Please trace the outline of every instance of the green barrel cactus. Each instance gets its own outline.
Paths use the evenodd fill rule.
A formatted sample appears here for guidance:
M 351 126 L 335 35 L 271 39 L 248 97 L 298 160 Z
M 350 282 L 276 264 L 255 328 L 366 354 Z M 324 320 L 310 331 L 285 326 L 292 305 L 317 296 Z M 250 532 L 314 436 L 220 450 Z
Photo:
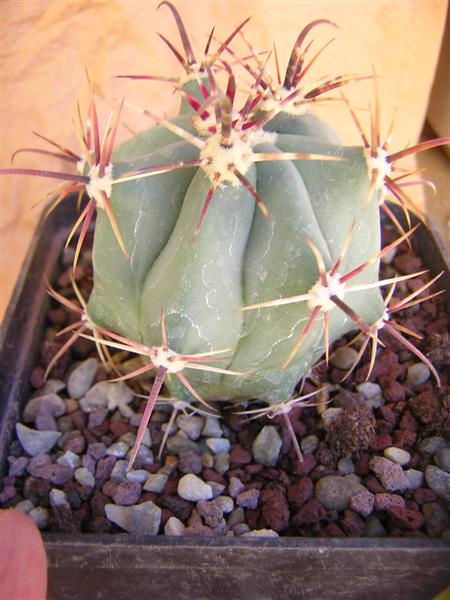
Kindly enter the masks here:
M 387 249 L 380 250 L 380 208 L 390 213 L 385 201 L 386 189 L 394 194 L 398 204 L 408 204 L 402 185 L 404 174 L 396 179 L 394 162 L 406 154 L 450 142 L 446 139 L 434 140 L 390 155 L 379 139 L 378 100 L 372 121 L 370 141 L 365 135 L 353 109 L 349 110 L 362 135 L 362 147 L 348 147 L 342 144 L 329 126 L 307 110 L 317 97 L 352 81 L 339 75 L 317 85 L 305 86 L 303 79 L 312 62 L 306 62 L 305 38 L 313 27 L 330 22 L 317 20 L 299 33 L 282 83 L 271 78 L 255 52 L 252 59 L 235 61 L 254 80 L 243 107 L 237 109 L 235 72 L 221 55 L 231 54 L 230 43 L 246 22 L 241 23 L 214 55 L 209 53 L 210 38 L 202 62 L 197 62 L 176 9 L 165 1 L 175 16 L 180 33 L 186 59 L 168 42 L 184 69 L 178 88 L 182 101 L 179 115 L 169 121 L 163 120 L 113 150 L 120 110 L 100 142 L 94 101 L 91 107 L 91 124 L 84 136 L 82 157 L 58 147 L 78 168 L 78 175 L 10 168 L 2 172 L 47 176 L 68 180 L 67 190 L 85 190 L 90 199 L 76 226 L 82 226 L 77 256 L 93 213 L 97 211 L 93 252 L 94 288 L 81 316 L 80 330 L 90 329 L 97 344 L 131 350 L 143 356 L 142 367 L 132 374 L 149 372 L 156 376 L 135 449 L 134 457 L 163 381 L 172 397 L 185 401 L 258 400 L 288 413 L 297 384 L 340 336 L 357 329 L 374 342 L 382 326 L 398 339 L 403 336 L 391 325 L 380 288 L 409 276 L 379 282 L 379 258 L 410 235 L 405 233 Z M 218 65 L 226 73 L 224 92 L 215 80 Z M 416 354 L 429 363 L 417 349 Z

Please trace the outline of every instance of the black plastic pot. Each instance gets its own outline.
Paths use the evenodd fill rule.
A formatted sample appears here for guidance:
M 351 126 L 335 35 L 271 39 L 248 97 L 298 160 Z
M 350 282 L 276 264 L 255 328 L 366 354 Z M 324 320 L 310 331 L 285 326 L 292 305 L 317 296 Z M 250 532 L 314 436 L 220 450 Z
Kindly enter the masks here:
M 391 600 L 428 600 L 450 584 L 450 542 L 436 539 L 311 539 L 307 538 L 255 539 L 195 539 L 121 535 L 94 535 L 44 534 L 49 566 L 49 599 L 120 600 L 126 598 L 159 598 L 163 600 L 208 600 L 213 598 L 228 600 L 310 599 L 321 600 L 340 598 L 359 600 L 385 597 Z M 60 252 L 71 225 L 75 220 L 75 211 L 71 202 L 65 202 L 37 229 L 4 320 L 0 342 L 0 395 L 1 399 L 0 446 L 1 469 L 4 473 L 7 452 L 22 405 L 30 390 L 28 379 L 41 342 L 48 299 L 43 275 L 51 279 L 57 267 Z M 447 291 L 447 305 L 450 311 L 450 263 L 446 248 L 432 228 L 421 227 L 415 235 L 414 242 L 425 264 L 435 273 L 445 270 L 440 286 Z

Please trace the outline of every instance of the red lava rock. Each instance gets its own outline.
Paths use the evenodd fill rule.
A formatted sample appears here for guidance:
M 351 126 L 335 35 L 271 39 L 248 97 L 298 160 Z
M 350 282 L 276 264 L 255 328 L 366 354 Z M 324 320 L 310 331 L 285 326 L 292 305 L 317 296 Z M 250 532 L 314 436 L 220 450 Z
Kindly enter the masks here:
M 197 524 L 185 528 L 184 535 L 189 536 L 200 536 L 213 537 L 214 533 L 211 528 L 205 525 Z
M 259 523 L 260 515 L 261 514 L 259 509 L 246 509 L 245 512 L 246 522 L 248 526 L 249 526 L 251 530 L 257 529 L 259 528 L 258 523 Z
M 15 496 L 17 492 L 15 487 L 11 485 L 6 485 L 0 494 L 0 505 L 4 505 L 5 504 Z
M 237 445 L 231 450 L 230 455 L 230 465 L 235 467 L 238 466 L 243 466 L 247 465 L 252 461 L 252 457 L 251 453 L 242 448 L 241 446 Z
M 81 454 L 84 450 L 86 446 L 86 442 L 85 438 L 81 435 L 76 435 L 65 440 L 62 446 L 62 450 L 65 452 L 69 450 L 77 454 Z
M 372 513 L 374 505 L 374 495 L 368 490 L 363 490 L 350 498 L 349 503 L 349 507 L 354 511 L 364 517 L 368 516 Z
M 359 516 L 352 510 L 346 509 L 344 512 L 344 517 L 340 520 L 340 524 L 345 533 L 349 536 L 353 537 L 357 537 L 362 535 L 364 528 L 364 523 L 363 519 Z
M 402 274 L 414 273 L 420 270 L 422 263 L 421 259 L 416 255 L 409 252 L 404 252 L 406 253 L 399 254 L 395 256 L 393 263 L 394 268 Z
M 388 422 L 392 427 L 392 428 L 395 426 L 397 419 L 395 414 L 391 407 L 387 405 L 381 405 L 383 406 L 379 407 L 378 411 L 384 420 Z
M 231 430 L 235 432 L 239 432 L 245 429 L 246 427 L 246 420 L 244 416 L 236 413 L 231 413 L 227 420 L 227 423 Z
M 292 521 L 295 526 L 301 526 L 307 524 L 313 524 L 318 522 L 326 517 L 326 512 L 324 508 L 318 501 L 313 498 L 311 498 L 293 517 Z
M 375 456 L 370 460 L 370 468 L 372 469 L 383 486 L 388 491 L 402 491 L 409 488 L 409 482 L 400 465 L 389 460 L 383 457 Z
M 404 386 L 396 381 L 394 381 L 384 388 L 383 395 L 386 401 L 393 403 L 399 402 L 400 401 L 405 400 L 406 396 L 406 390 Z
M 100 491 L 96 491 L 91 498 L 89 503 L 91 508 L 92 516 L 105 516 L 105 505 L 109 503 L 110 501 L 108 497 Z
M 40 388 L 44 385 L 45 381 L 45 369 L 42 367 L 35 367 L 32 371 L 29 379 L 30 383 L 35 389 L 39 389 Z
M 131 505 L 136 504 L 138 499 L 141 492 L 141 487 L 138 483 L 125 482 L 116 484 L 115 488 L 112 492 L 111 496 L 113 501 L 117 505 L 127 506 Z
M 106 456 L 97 462 L 96 471 L 96 479 L 101 480 L 109 479 L 110 476 L 115 463 L 117 460 L 117 458 L 113 456 Z
M 375 494 L 374 501 L 374 506 L 376 511 L 384 511 L 388 510 L 392 508 L 405 508 L 405 502 L 403 497 L 397 494 L 379 493 Z
M 408 431 L 413 432 L 417 431 L 418 427 L 418 423 L 414 416 L 412 415 L 410 411 L 405 411 L 402 416 L 400 420 L 400 429 L 403 429 Z
M 164 526 L 171 517 L 174 516 L 172 512 L 165 508 L 164 507 L 161 511 L 161 525 Z
M 424 516 L 419 512 L 410 510 L 406 508 L 400 508 L 394 507 L 390 509 L 389 508 L 388 512 L 391 522 L 394 526 L 398 526 L 401 530 L 412 530 L 419 529 L 424 523 Z
M 298 481 L 290 486 L 287 491 L 287 496 L 290 503 L 296 508 L 298 508 L 307 502 L 313 495 L 314 488 L 312 480 L 308 477 L 303 477 Z
M 255 475 L 263 471 L 264 467 L 263 465 L 257 464 L 249 464 L 244 467 L 245 471 L 249 474 L 251 475 Z
M 112 524 L 105 516 L 99 515 L 91 519 L 87 530 L 91 533 L 99 534 L 104 533 L 109 533 L 112 528 Z
M 96 443 L 89 444 L 87 450 L 87 455 L 92 457 L 95 461 L 97 461 L 103 458 L 104 458 L 106 451 L 106 447 L 103 443 L 99 442 L 94 442 Z
M 105 408 L 99 408 L 89 414 L 88 421 L 88 428 L 91 429 L 98 427 L 103 424 L 108 414 L 108 408 L 104 407 Z M 101 432 L 104 433 L 106 432 Z
M 178 469 L 184 474 L 192 473 L 198 475 L 202 470 L 202 459 L 195 451 L 189 450 L 190 451 L 180 452 L 180 459 L 178 465 Z
M 417 435 L 414 431 L 410 431 L 405 429 L 399 429 L 394 431 L 395 441 L 395 446 L 404 449 L 410 449 L 414 445 Z
M 338 524 L 334 523 L 330 523 L 326 525 L 323 528 L 319 529 L 318 534 L 321 537 L 345 537 L 345 534 L 339 526 Z
M 419 488 L 414 491 L 413 496 L 415 502 L 419 505 L 436 501 L 438 496 L 431 489 L 425 488 Z
M 199 515 L 204 519 L 205 524 L 213 528 L 217 527 L 221 524 L 223 517 L 223 512 L 220 508 L 216 503 L 204 500 L 200 500 L 197 504 L 197 508 Z
M 109 429 L 117 438 L 123 435 L 129 431 L 130 431 L 130 427 L 129 424 L 123 421 L 110 421 L 109 425 Z
M 303 476 L 307 476 L 314 468 L 317 464 L 317 461 L 314 455 L 310 454 L 303 454 L 303 461 L 299 461 L 298 459 L 294 459 L 293 464 L 293 472 L 297 475 Z
M 377 434 L 371 445 L 371 449 L 376 452 L 381 451 L 388 447 L 392 446 L 392 440 L 391 436 L 385 433 Z
M 266 522 L 268 527 L 277 532 L 281 532 L 289 526 L 290 512 L 285 496 L 279 492 L 278 496 L 275 496 L 263 504 L 261 511 L 262 516 Z
M 46 464 L 33 470 L 35 476 L 46 480 L 55 485 L 62 485 L 71 479 L 73 475 L 73 469 L 69 467 L 63 465 L 57 464 Z
M 177 518 L 184 522 L 188 520 L 193 510 L 193 504 L 177 496 L 169 496 L 164 494 L 158 497 L 158 505 L 162 508 L 166 508 L 172 512 Z
M 204 469 L 202 472 L 202 477 L 204 481 L 212 481 L 223 485 L 225 484 L 225 480 L 222 475 L 211 469 Z
M 379 493 L 384 493 L 386 490 L 374 475 L 369 475 L 364 481 L 365 486 L 370 492 L 374 494 Z
M 370 455 L 366 453 L 362 453 L 354 460 L 355 468 L 355 473 L 359 476 L 364 477 L 370 473 L 369 460 L 370 462 Z

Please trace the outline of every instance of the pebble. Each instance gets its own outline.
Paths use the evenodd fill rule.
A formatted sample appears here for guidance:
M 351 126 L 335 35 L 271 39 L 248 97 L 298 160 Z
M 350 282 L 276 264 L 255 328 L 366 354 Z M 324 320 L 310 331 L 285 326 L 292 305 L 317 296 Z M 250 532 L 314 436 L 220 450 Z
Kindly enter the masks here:
M 213 501 L 200 500 L 197 504 L 197 510 L 206 525 L 212 528 L 220 527 L 218 526 L 221 525 L 223 518 L 223 512 L 219 505 Z
M 306 453 L 307 454 L 313 454 L 317 448 L 319 443 L 319 440 L 317 436 L 313 434 L 312 434 L 305 437 L 301 440 L 300 445 L 302 452 Z
M 430 370 L 427 365 L 421 362 L 419 362 L 412 365 L 408 368 L 406 380 L 406 385 L 412 387 L 418 386 L 424 383 L 429 380 L 430 374 Z
M 260 494 L 260 491 L 256 489 L 250 489 L 245 491 L 244 491 L 237 495 L 236 499 L 237 505 L 244 508 L 255 509 L 257 508 Z
M 179 480 L 178 485 L 177 492 L 180 497 L 186 500 L 195 502 L 201 500 L 208 500 L 213 498 L 213 491 L 210 485 L 207 484 L 194 474 L 186 474 Z
M 166 523 L 164 527 L 164 534 L 167 536 L 183 536 L 185 531 L 185 525 L 177 517 L 171 516 Z
M 80 467 L 74 470 L 74 477 L 77 482 L 81 485 L 86 488 L 92 489 L 95 485 L 95 478 L 93 474 L 85 467 Z
M 219 418 L 215 417 L 206 417 L 204 425 L 201 434 L 206 437 L 220 437 L 224 434 L 221 427 Z
M 98 360 L 94 358 L 88 358 L 88 359 L 79 364 L 70 374 L 67 381 L 67 390 L 70 397 L 74 399 L 81 399 L 88 391 L 96 375 L 99 364 Z
M 140 445 L 139 449 L 134 462 L 133 465 L 135 469 L 139 469 L 148 465 L 153 464 L 154 460 L 153 454 L 151 450 L 145 445 Z M 134 451 L 130 448 L 126 456 L 127 462 L 131 459 L 132 451 Z
M 126 470 L 128 465 L 128 461 L 124 460 L 117 460 L 112 468 L 110 475 L 110 479 L 114 482 L 119 483 L 125 480 L 126 476 Z
M 147 480 L 149 474 L 147 470 L 143 469 L 133 469 L 125 473 L 126 480 L 132 483 L 135 483 L 144 484 Z
M 209 452 L 204 452 L 201 457 L 201 461 L 202 467 L 206 469 L 210 469 L 214 467 L 215 461 L 215 456 Z
M 445 508 L 436 502 L 432 502 L 423 505 L 422 510 L 424 515 L 427 533 L 431 537 L 439 537 L 449 526 L 449 516 Z
M 374 507 L 376 511 L 387 511 L 393 508 L 405 508 L 405 502 L 403 497 L 397 494 L 379 493 L 375 495 Z
M 244 490 L 245 486 L 239 478 L 232 476 L 229 481 L 228 490 L 229 493 L 231 497 L 235 498 L 240 493 Z
M 415 469 L 408 469 L 404 471 L 404 472 L 409 482 L 409 489 L 414 490 L 420 488 L 423 484 L 424 476 L 423 472 Z
M 124 458 L 127 454 L 130 448 L 126 443 L 122 442 L 117 442 L 109 446 L 106 450 L 106 455 L 110 456 L 114 456 L 118 458 Z
M 90 388 L 80 400 L 79 403 L 81 408 L 84 412 L 89 413 L 96 411 L 99 409 L 107 408 L 108 404 L 108 400 L 109 384 L 105 381 L 101 381 Z
M 321 413 L 321 417 L 325 428 L 326 430 L 334 420 L 340 415 L 344 412 L 344 409 L 340 407 L 330 407 L 332 408 L 328 408 Z
M 422 454 L 428 456 L 432 456 L 440 449 L 446 447 L 446 442 L 444 438 L 439 436 L 431 436 L 433 437 L 424 438 L 420 443 L 418 447 L 418 451 Z
M 215 456 L 214 463 L 214 470 L 221 475 L 222 475 L 228 471 L 230 467 L 230 456 L 228 452 L 220 452 Z
M 41 453 L 46 453 L 50 451 L 56 443 L 62 434 L 56 431 L 37 431 L 26 426 L 20 423 L 16 423 L 16 433 L 22 447 L 29 455 L 34 456 Z
M 67 495 L 64 491 L 54 488 L 49 491 L 49 502 L 51 507 L 56 508 L 65 508 L 70 509 L 70 505 L 67 499 Z
M 43 507 L 36 507 L 29 511 L 28 515 L 33 521 L 39 529 L 44 529 L 48 525 L 49 519 L 49 513 L 47 509 Z
M 70 450 L 68 450 L 61 456 L 57 459 L 57 463 L 62 465 L 67 466 L 73 469 L 75 469 L 79 467 L 81 463 L 81 460 L 79 456 Z
M 176 418 L 176 423 L 179 429 L 183 431 L 188 435 L 189 439 L 195 441 L 200 437 L 202 430 L 204 426 L 204 419 L 201 417 L 193 415 L 185 416 L 187 415 L 181 415 Z
M 228 514 L 232 512 L 234 509 L 234 502 L 232 498 L 228 496 L 224 496 L 220 495 L 215 498 L 214 502 L 219 506 L 224 514 Z
M 437 466 L 448 473 L 450 473 L 450 449 L 446 448 L 441 448 L 434 454 L 433 459 Z
M 385 537 L 387 534 L 386 530 L 378 518 L 374 516 L 370 516 L 364 523 L 363 536 L 366 537 Z
M 14 506 L 14 509 L 25 514 L 28 514 L 34 507 L 34 505 L 32 501 L 28 499 L 27 499 L 20 502 Z
M 114 484 L 115 486 L 112 490 L 111 496 L 113 501 L 116 505 L 128 506 L 136 504 L 139 498 L 141 491 L 141 486 L 138 484 L 125 481 L 120 483 Z
M 349 457 L 344 457 L 339 460 L 337 465 L 339 472 L 343 474 L 343 475 L 347 475 L 351 474 L 355 472 L 355 466 L 351 458 Z
M 65 414 L 66 407 L 64 402 L 57 394 L 53 393 L 33 398 L 26 404 L 23 413 L 23 420 L 25 423 L 34 422 L 39 415 L 50 415 L 53 417 L 59 417 Z
M 279 537 L 278 533 L 270 529 L 260 529 L 258 530 L 252 530 L 246 533 L 242 533 L 242 537 L 257 537 L 257 538 L 261 537 L 268 538 L 266 537 L 273 538 L 279 538 Z
M 242 536 L 249 532 L 250 532 L 250 527 L 245 523 L 237 523 L 232 529 L 233 532 L 235 536 Z
M 329 475 L 321 478 L 316 484 L 315 491 L 315 499 L 328 510 L 343 510 L 347 508 L 351 497 L 366 489 L 361 484 L 349 477 L 342 477 Z
M 230 449 L 230 441 L 226 438 L 218 438 L 210 437 L 206 439 L 206 444 L 211 451 L 215 454 L 224 453 L 228 453 Z
M 31 475 L 38 477 L 38 473 L 40 468 L 45 465 L 51 464 L 51 458 L 48 454 L 44 454 L 40 453 L 31 458 L 28 464 L 27 468 L 27 472 Z
M 168 438 L 166 444 L 167 449 L 169 452 L 179 456 L 183 452 L 190 450 L 200 454 L 199 446 L 192 440 L 178 434 Z
M 105 509 L 105 513 L 108 519 L 129 533 L 144 535 L 157 535 L 160 526 L 161 518 L 161 509 L 149 500 L 140 504 L 131 506 L 117 506 L 113 504 L 106 504 Z
M 409 488 L 409 482 L 400 465 L 384 457 L 374 456 L 370 461 L 370 467 L 377 477 L 386 491 L 403 491 Z
M 69 467 L 58 464 L 45 464 L 35 470 L 35 477 L 43 479 L 50 482 L 55 485 L 62 485 L 68 482 L 72 478 L 73 474 L 73 469 Z
M 372 513 L 374 505 L 374 495 L 368 489 L 363 489 L 358 493 L 351 497 L 349 501 L 349 507 L 354 511 L 364 517 L 368 517 Z
M 128 419 L 134 415 L 134 411 L 128 406 L 133 399 L 135 394 L 132 389 L 123 382 L 118 382 L 116 383 L 108 383 L 107 394 L 107 406 L 110 411 L 117 409 L 123 417 Z
M 103 424 L 109 412 L 107 407 L 102 407 L 104 408 L 99 408 L 89 413 L 88 426 L 89 429 L 93 429 Z
M 127 445 L 129 447 L 133 447 L 134 444 L 136 440 L 136 436 L 137 435 L 132 432 L 128 432 L 122 435 L 121 435 L 117 441 L 119 443 L 123 443 Z M 144 444 L 148 446 L 150 444 Z
M 213 498 L 215 498 L 222 494 L 225 489 L 225 485 L 217 482 L 215 481 L 207 480 L 207 484 L 211 486 L 213 493 Z
M 433 465 L 428 465 L 425 470 L 425 479 L 429 487 L 439 496 L 450 502 L 450 474 L 444 471 L 438 467 Z
M 203 466 L 203 458 L 193 451 L 189 450 L 190 451 L 180 452 L 180 459 L 178 465 L 178 469 L 184 474 L 190 473 L 197 474 L 201 473 Z
M 156 493 L 162 493 L 166 484 L 168 480 L 168 476 L 162 473 L 150 474 L 147 473 L 147 477 L 143 486 L 143 489 L 146 491 Z
M 9 456 L 8 459 L 9 464 L 9 468 L 8 475 L 11 477 L 19 477 L 24 474 L 25 471 L 30 459 L 27 457 L 22 456 L 17 458 L 13 456 Z
M 383 453 L 384 457 L 402 466 L 406 465 L 411 461 L 411 457 L 410 453 L 405 450 L 399 448 L 394 446 L 389 447 L 384 449 Z
M 331 356 L 330 359 L 331 364 L 335 367 L 342 370 L 346 370 L 350 369 L 358 358 L 358 353 L 352 348 L 348 346 L 344 346 L 336 349 Z
M 356 388 L 357 391 L 363 394 L 366 399 L 370 400 L 374 398 L 381 397 L 381 388 L 378 384 L 371 382 L 364 382 L 357 385 Z
M 274 426 L 264 426 L 253 442 L 252 447 L 252 453 L 254 458 L 257 463 L 260 463 L 267 467 L 271 467 L 275 466 L 278 460 L 282 444 L 282 440 L 277 430 Z

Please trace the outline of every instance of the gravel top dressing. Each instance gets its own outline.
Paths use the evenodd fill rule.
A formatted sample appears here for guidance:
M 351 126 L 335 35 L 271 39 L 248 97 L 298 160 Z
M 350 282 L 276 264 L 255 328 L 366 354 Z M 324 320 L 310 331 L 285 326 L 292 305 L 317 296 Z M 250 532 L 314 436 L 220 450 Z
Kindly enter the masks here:
M 59 360 L 45 382 L 45 368 L 68 338 L 55 334 L 77 321 L 79 316 L 56 304 L 48 310 L 48 324 L 39 362 L 33 369 L 30 382 L 35 390 L 27 402 L 8 453 L 8 468 L 0 493 L 0 505 L 26 512 L 43 531 L 105 533 L 123 532 L 172 536 L 209 536 L 428 537 L 450 538 L 450 408 L 449 389 L 450 341 L 443 297 L 437 295 L 400 312 L 396 321 L 423 337 L 413 342 L 431 361 L 441 377 L 441 388 L 437 387 L 428 367 L 390 338 L 379 349 L 369 380 L 370 344 L 355 369 L 342 381 L 355 361 L 363 341 L 340 340 L 332 349 L 329 365 L 319 364 L 299 386 L 303 395 L 322 388 L 308 406 L 295 406 L 289 414 L 303 459 L 299 461 L 283 415 L 253 419 L 236 411 L 258 409 L 258 403 L 234 407 L 224 402 L 216 415 L 169 398 L 159 401 L 131 471 L 126 470 L 150 386 L 148 379 L 111 383 L 92 343 L 81 336 Z M 420 270 L 421 260 L 405 242 L 381 264 L 383 278 Z M 93 284 L 87 249 L 77 268 L 77 284 L 86 298 Z M 71 250 L 62 257 L 62 269 L 54 287 L 59 293 L 70 294 Z M 111 356 L 119 376 L 142 365 L 127 352 L 114 352 Z M 400 300 L 425 284 L 426 275 L 397 284 L 394 294 Z M 439 282 L 422 293 L 424 297 L 439 289 Z M 391 242 L 395 234 L 386 230 L 384 243 Z

